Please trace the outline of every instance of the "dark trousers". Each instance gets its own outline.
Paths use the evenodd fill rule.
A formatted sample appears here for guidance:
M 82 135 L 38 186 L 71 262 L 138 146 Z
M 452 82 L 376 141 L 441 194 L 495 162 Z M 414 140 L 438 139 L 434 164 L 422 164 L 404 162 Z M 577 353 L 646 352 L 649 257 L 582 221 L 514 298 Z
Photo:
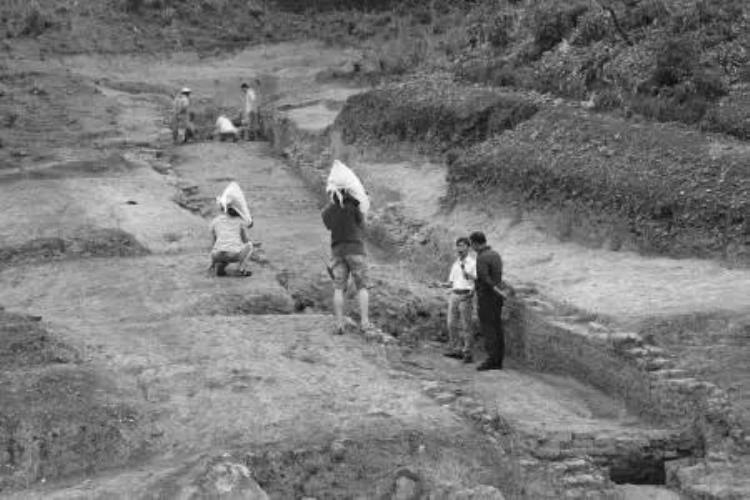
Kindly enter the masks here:
M 488 357 L 486 361 L 487 364 L 502 366 L 505 352 L 505 342 L 502 321 L 502 308 L 503 304 L 502 299 L 490 291 L 489 293 L 481 293 L 477 295 L 478 315 L 481 334 L 484 338 L 485 347 Z

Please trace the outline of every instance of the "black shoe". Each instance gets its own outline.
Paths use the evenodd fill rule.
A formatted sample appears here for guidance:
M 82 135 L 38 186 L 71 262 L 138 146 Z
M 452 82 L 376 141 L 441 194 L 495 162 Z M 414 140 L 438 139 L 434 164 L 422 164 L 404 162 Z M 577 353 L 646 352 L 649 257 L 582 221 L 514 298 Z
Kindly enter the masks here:
M 477 366 L 477 371 L 499 370 L 502 370 L 502 366 L 501 364 L 489 363 L 485 362 Z
M 447 352 L 443 354 L 446 358 L 447 357 L 455 359 L 462 359 L 463 357 L 462 353 L 453 351 L 451 352 Z

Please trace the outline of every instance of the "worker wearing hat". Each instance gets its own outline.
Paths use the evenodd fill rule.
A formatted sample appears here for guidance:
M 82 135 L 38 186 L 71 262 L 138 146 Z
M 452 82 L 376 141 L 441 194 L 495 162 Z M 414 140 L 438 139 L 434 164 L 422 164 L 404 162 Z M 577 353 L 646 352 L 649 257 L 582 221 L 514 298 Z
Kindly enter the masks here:
M 187 142 L 194 134 L 194 128 L 191 117 L 190 106 L 190 98 L 191 90 L 187 87 L 183 87 L 175 97 L 174 102 L 172 125 L 173 142 L 177 143 L 179 139 L 179 130 L 184 129 L 184 137 L 183 142 Z

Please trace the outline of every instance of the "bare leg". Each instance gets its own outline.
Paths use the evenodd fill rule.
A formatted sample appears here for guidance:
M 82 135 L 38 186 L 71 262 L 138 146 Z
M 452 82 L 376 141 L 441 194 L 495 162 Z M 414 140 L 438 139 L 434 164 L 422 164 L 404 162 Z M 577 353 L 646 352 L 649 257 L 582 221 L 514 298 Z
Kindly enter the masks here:
M 239 271 L 244 274 L 250 270 L 251 258 L 253 254 L 254 248 L 252 243 L 248 242 L 245 246 L 240 254 L 240 260 Z
M 358 289 L 359 310 L 360 308 L 361 325 L 363 329 L 370 327 L 369 314 L 369 291 L 365 288 Z
M 343 333 L 344 323 L 343 313 L 344 305 L 344 291 L 340 289 L 335 289 L 333 299 L 333 306 L 336 323 L 336 327 Z

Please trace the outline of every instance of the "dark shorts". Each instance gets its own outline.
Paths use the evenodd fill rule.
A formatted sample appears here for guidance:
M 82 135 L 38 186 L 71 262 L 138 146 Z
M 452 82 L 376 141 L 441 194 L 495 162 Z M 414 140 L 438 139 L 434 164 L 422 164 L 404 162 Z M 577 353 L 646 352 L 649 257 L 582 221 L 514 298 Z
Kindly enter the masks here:
M 352 254 L 348 255 L 333 256 L 331 263 L 334 285 L 334 289 L 345 290 L 350 274 L 357 289 L 365 289 L 370 287 L 366 256 L 359 254 Z

